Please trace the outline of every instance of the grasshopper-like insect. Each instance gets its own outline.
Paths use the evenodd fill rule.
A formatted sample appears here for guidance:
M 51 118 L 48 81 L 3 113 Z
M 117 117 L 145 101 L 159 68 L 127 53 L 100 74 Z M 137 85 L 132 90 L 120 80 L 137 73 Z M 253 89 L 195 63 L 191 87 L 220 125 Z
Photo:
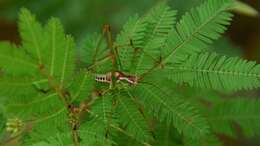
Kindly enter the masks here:
M 115 77 L 116 81 L 116 82 L 125 81 L 132 85 L 137 85 L 138 81 L 138 77 L 137 76 L 127 75 L 119 71 L 114 72 L 114 75 L 111 73 L 113 72 L 109 72 L 105 74 L 98 74 L 95 76 L 95 80 L 98 82 L 109 83 L 111 88 L 112 85 L 112 79 L 113 75 Z

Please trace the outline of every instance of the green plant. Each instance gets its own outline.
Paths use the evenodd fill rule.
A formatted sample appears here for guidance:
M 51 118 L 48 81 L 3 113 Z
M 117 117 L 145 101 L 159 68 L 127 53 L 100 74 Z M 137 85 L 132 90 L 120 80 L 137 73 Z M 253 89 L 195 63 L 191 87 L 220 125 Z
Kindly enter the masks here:
M 260 86 L 260 67 L 255 62 L 221 56 L 210 51 L 211 43 L 220 37 L 230 23 L 232 15 L 229 10 L 233 8 L 233 2 L 228 0 L 208 0 L 185 14 L 177 23 L 175 18 L 176 12 L 164 4 L 159 5 L 154 8 L 143 17 L 134 16 L 129 19 L 114 42 L 112 38 L 109 26 L 105 26 L 102 34 L 94 34 L 86 39 L 85 46 L 79 50 L 79 60 L 77 60 L 77 50 L 72 37 L 65 34 L 59 20 L 52 17 L 44 27 L 35 18 L 27 9 L 21 9 L 19 20 L 19 30 L 22 40 L 22 45 L 18 46 L 5 42 L 0 42 L 0 65 L 2 70 L 0 84 L 1 90 L 0 95 L 4 101 L 3 120 L 6 116 L 6 132 L 3 136 L 2 144 L 7 145 L 15 139 L 21 139 L 16 141 L 17 145 L 91 145 L 147 145 L 160 145 L 164 146 L 177 145 L 220 145 L 220 141 L 215 135 L 221 133 L 235 137 L 235 132 L 232 126 L 232 121 L 238 123 L 247 136 L 259 135 L 260 117 L 256 114 L 260 109 L 259 101 L 246 98 L 238 98 L 227 99 L 219 97 L 219 92 L 224 92 L 225 96 L 231 96 L 232 91 L 257 88 Z M 95 74 L 106 74 L 107 81 L 111 85 L 101 82 L 95 82 Z M 193 91 L 185 86 L 178 86 L 179 83 L 185 83 L 193 87 L 198 87 L 200 92 Z M 107 34 L 107 42 L 103 37 Z

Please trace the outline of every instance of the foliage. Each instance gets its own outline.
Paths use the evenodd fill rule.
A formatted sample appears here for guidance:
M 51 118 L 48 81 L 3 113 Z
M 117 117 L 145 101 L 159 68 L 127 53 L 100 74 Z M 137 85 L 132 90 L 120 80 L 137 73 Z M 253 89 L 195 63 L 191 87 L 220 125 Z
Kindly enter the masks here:
M 18 46 L 5 42 L 0 42 L 1 89 L 0 93 L 3 103 L 3 118 L 8 118 L 4 128 L 8 129 L 2 137 L 2 143 L 8 145 L 9 139 L 20 138 L 18 145 L 92 145 L 146 145 L 221 145 L 216 134 L 225 134 L 235 136 L 231 121 L 239 124 L 247 136 L 259 135 L 258 100 L 251 101 L 250 99 L 229 100 L 217 97 L 217 99 L 208 97 L 210 105 L 204 104 L 194 95 L 188 95 L 184 92 L 178 93 L 179 83 L 185 83 L 193 87 L 205 88 L 222 92 L 259 88 L 260 70 L 259 65 L 252 61 L 248 61 L 233 57 L 222 56 L 210 51 L 211 44 L 224 33 L 230 23 L 232 15 L 229 11 L 235 4 L 230 0 L 208 0 L 186 13 L 177 22 L 176 17 L 177 12 L 165 4 L 160 4 L 141 17 L 135 15 L 128 20 L 113 43 L 109 26 L 105 26 L 102 33 L 90 35 L 85 42 L 85 46 L 77 50 L 72 36 L 66 35 L 60 21 L 56 18 L 51 18 L 46 25 L 39 24 L 34 15 L 24 8 L 20 10 L 19 21 L 19 28 L 22 44 Z M 105 74 L 104 79 L 98 79 L 98 74 Z M 191 96 L 193 100 L 189 100 L 186 96 Z M 106 41 L 103 37 L 108 36 Z M 105 84 L 104 80 L 110 84 Z

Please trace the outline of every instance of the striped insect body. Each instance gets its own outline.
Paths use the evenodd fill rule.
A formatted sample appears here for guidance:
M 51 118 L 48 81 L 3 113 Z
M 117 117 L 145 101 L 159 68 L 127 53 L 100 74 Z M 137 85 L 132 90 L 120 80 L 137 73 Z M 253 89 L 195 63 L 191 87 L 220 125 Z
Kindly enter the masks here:
M 125 81 L 132 85 L 136 85 L 138 82 L 138 77 L 137 76 L 127 75 L 123 73 L 118 71 L 119 72 L 115 72 L 115 76 L 117 80 L 117 82 L 121 81 Z
M 95 80 L 98 82 L 111 83 L 112 83 L 112 74 L 113 73 L 109 72 L 106 74 L 98 74 L 95 76 Z
M 95 78 L 95 80 L 98 82 L 107 83 L 111 84 L 109 85 L 112 86 L 112 77 L 114 76 L 116 80 L 116 82 L 125 81 L 129 83 L 131 85 L 136 85 L 138 82 L 138 78 L 137 76 L 127 75 L 119 71 L 117 71 L 114 74 L 113 76 L 112 73 L 113 72 L 109 72 L 105 74 L 97 74 Z

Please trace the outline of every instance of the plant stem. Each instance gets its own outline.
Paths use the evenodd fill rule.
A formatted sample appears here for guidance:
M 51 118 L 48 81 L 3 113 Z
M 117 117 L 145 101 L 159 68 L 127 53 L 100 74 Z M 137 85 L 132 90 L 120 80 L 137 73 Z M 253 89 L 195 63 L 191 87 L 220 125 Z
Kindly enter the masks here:
M 111 56 L 109 55 L 107 56 L 106 56 L 99 60 L 94 63 L 88 67 L 88 70 L 90 70 L 96 66 L 104 62 L 105 62 L 111 58 Z
M 112 87 L 114 86 L 115 82 L 114 74 L 116 70 L 117 71 L 118 69 L 116 60 L 117 58 L 117 54 L 114 48 L 113 47 L 113 43 L 111 29 L 110 25 L 106 24 L 103 29 L 105 30 L 103 31 L 107 33 L 107 39 L 108 47 L 110 50 L 112 65 L 113 65 L 111 73 L 112 73 Z
M 72 135 L 73 143 L 74 146 L 79 146 L 80 141 L 78 140 L 80 139 L 78 134 L 77 132 L 78 126 L 79 124 L 77 119 L 77 115 L 73 113 L 71 109 L 69 108 L 70 102 L 70 101 L 65 98 L 71 98 L 66 96 L 71 95 L 66 93 L 60 84 L 57 84 L 54 82 L 55 78 L 47 74 L 45 69 L 43 64 L 42 66 L 41 64 L 40 70 L 41 74 L 46 77 L 48 78 L 48 83 L 51 89 L 57 93 L 64 104 L 64 105 L 67 110 L 69 114 L 70 120 L 72 120 L 72 122 L 70 123 Z

